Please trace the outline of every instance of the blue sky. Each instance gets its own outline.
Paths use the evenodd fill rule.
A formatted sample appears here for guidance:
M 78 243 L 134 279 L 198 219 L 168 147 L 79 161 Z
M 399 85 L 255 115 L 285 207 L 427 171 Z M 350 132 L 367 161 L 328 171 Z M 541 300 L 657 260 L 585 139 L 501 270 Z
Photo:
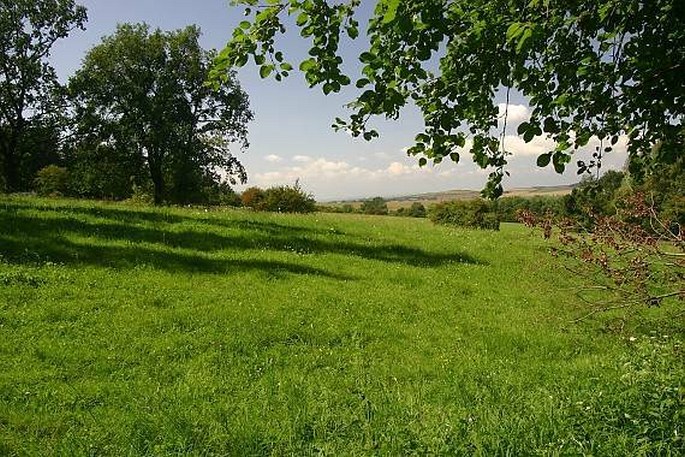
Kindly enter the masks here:
M 444 163 L 436 167 L 429 166 L 419 169 L 414 158 L 407 157 L 404 151 L 424 125 L 416 108 L 407 107 L 398 121 L 376 121 L 382 137 L 371 142 L 352 138 L 343 132 L 335 133 L 330 126 L 336 116 L 344 117 L 347 112 L 343 106 L 355 96 L 354 88 L 339 94 L 324 96 L 318 88 L 309 89 L 298 72 L 280 83 L 259 78 L 256 67 L 248 65 L 238 73 L 239 80 L 249 96 L 255 119 L 250 125 L 250 149 L 240 157 L 248 172 L 250 185 L 266 186 L 293 183 L 298 178 L 302 186 L 320 200 L 356 197 L 391 196 L 452 189 L 481 189 L 488 173 L 473 165 L 466 154 L 459 165 Z M 78 68 L 85 53 L 104 36 L 113 33 L 118 23 L 141 22 L 167 30 L 197 24 L 203 30 L 202 45 L 207 48 L 221 48 L 229 38 L 235 25 L 243 19 L 243 8 L 230 6 L 227 0 L 80 0 L 88 9 L 89 20 L 86 31 L 76 31 L 68 38 L 57 43 L 52 53 L 51 60 L 62 80 L 66 80 Z M 542 170 L 535 167 L 535 158 L 551 145 L 542 138 L 527 145 L 516 137 L 515 130 L 519 122 L 526 119 L 528 110 L 524 99 L 515 96 L 511 102 L 507 143 L 514 152 L 510 168 L 512 175 L 505 184 L 509 188 L 570 183 L 578 180 L 573 169 L 561 176 L 548 169 Z M 282 49 L 296 66 L 309 47 L 297 34 L 290 33 L 281 41 Z M 341 52 L 348 69 L 354 71 L 357 67 L 356 58 L 364 44 L 362 35 L 355 43 L 345 43 Z M 605 168 L 618 168 L 625 162 L 625 153 L 619 150 L 605 161 Z M 368 10 L 373 2 L 366 0 L 362 4 Z

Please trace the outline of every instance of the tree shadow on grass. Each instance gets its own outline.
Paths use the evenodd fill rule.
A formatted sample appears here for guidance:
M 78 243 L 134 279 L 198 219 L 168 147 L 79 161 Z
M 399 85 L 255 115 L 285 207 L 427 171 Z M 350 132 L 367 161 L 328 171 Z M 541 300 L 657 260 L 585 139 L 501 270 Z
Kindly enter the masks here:
M 4 209 L 8 212 L 16 214 L 20 211 L 39 211 L 43 213 L 56 213 L 62 217 L 71 217 L 76 220 L 81 215 L 102 219 L 107 222 L 129 225 L 137 225 L 151 223 L 155 225 L 160 224 L 171 226 L 178 224 L 188 223 L 194 225 L 202 224 L 222 229 L 256 231 L 271 235 L 293 234 L 312 235 L 331 235 L 331 230 L 280 224 L 272 221 L 237 219 L 221 216 L 228 213 L 211 211 L 203 215 L 202 213 L 189 216 L 171 213 L 167 207 L 131 209 L 124 207 L 109 206 L 105 203 L 101 203 L 97 206 L 78 206 L 61 203 L 45 205 L 38 204 L 34 205 L 9 200 L 0 204 L 0 212 Z M 335 231 L 336 234 L 350 236 L 342 232 Z
M 65 263 L 77 261 L 101 264 L 117 264 L 116 256 L 120 256 L 124 264 L 148 263 L 160 268 L 170 265 L 177 269 L 217 272 L 226 269 L 222 261 L 209 258 L 207 254 L 223 251 L 238 251 L 253 250 L 291 252 L 302 254 L 338 254 L 422 267 L 431 267 L 449 263 L 484 264 L 479 260 L 461 252 L 445 253 L 434 253 L 396 244 L 376 244 L 350 241 L 336 232 L 283 225 L 260 221 L 203 219 L 146 211 L 135 211 L 92 207 L 38 207 L 39 211 L 52 212 L 49 217 L 21 213 L 25 209 L 37 210 L 29 205 L 11 205 L 12 209 L 4 211 L 0 208 L 0 252 L 6 259 L 23 259 L 26 251 L 35 252 L 38 257 L 48 257 L 53 261 Z M 155 246 L 195 251 L 195 254 L 181 254 L 159 250 Z M 131 247 L 103 247 L 103 241 L 130 242 Z M 76 244 L 67 239 L 75 236 L 94 240 L 93 244 Z M 211 229 L 216 225 L 239 229 L 226 233 L 218 233 Z M 175 222 L 152 227 L 140 224 L 146 221 L 167 222 L 169 219 Z M 194 224 L 188 228 L 174 224 L 191 220 Z M 101 220 L 84 220 L 79 214 L 94 216 Z
M 68 265 L 93 265 L 103 267 L 121 269 L 130 269 L 140 266 L 150 266 L 158 270 L 172 272 L 223 274 L 232 274 L 249 271 L 259 271 L 268 272 L 271 277 L 277 277 L 283 273 L 316 276 L 339 280 L 353 280 L 351 276 L 330 272 L 323 269 L 281 261 L 257 259 L 232 259 L 214 258 L 182 252 L 163 251 L 135 246 L 128 247 L 105 245 L 81 244 L 57 237 L 47 238 L 23 238 L 21 242 L 0 236 L 0 252 L 6 262 L 17 264 L 40 264 L 51 262 Z

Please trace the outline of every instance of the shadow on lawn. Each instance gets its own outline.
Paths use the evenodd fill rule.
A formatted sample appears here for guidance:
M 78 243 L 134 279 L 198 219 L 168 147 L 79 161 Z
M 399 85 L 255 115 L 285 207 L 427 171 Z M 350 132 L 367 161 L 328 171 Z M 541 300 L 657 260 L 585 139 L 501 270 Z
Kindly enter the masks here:
M 214 258 L 210 255 L 219 251 L 254 250 L 291 251 L 300 254 L 320 254 L 329 253 L 355 256 L 366 259 L 400 263 L 413 266 L 430 267 L 448 263 L 483 264 L 465 253 L 432 253 L 399 245 L 368 244 L 346 240 L 344 236 L 324 230 L 290 226 L 264 221 L 190 217 L 153 211 L 139 211 L 124 209 L 89 207 L 34 207 L 26 205 L 6 203 L 0 210 L 0 254 L 8 261 L 15 263 L 33 263 L 40 259 L 61 263 L 83 263 L 124 268 L 146 263 L 160 269 L 221 273 L 244 270 L 285 271 L 298 274 L 309 274 L 341 279 L 347 278 L 323 270 L 292 263 L 261 260 L 234 260 Z M 106 240 L 130 243 L 130 246 L 108 246 L 101 243 Z M 74 236 L 93 239 L 94 243 L 79 243 L 68 239 Z M 176 248 L 195 252 L 172 252 L 158 247 Z M 40 215 L 21 214 L 26 209 L 41 211 Z M 211 229 L 222 226 L 227 233 L 217 233 Z M 160 223 L 150 228 L 149 222 Z M 85 221 L 83 215 L 92 216 Z M 188 222 L 187 229 L 182 223 Z

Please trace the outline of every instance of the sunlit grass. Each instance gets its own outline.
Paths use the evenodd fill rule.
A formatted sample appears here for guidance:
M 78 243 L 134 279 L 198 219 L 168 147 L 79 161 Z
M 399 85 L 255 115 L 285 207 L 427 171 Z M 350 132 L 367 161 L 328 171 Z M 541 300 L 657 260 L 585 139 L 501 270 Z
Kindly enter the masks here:
M 677 454 L 684 449 L 683 356 L 678 334 L 668 329 L 668 338 L 609 333 L 601 321 L 569 326 L 579 307 L 571 292 L 578 284 L 548 255 L 545 242 L 518 225 L 505 225 L 501 232 L 468 231 L 434 226 L 424 220 L 366 216 L 318 214 L 297 216 L 230 211 L 138 207 L 77 201 L 4 198 L 0 208 L 0 455 L 428 455 L 504 455 L 559 454 L 632 455 L 644 452 Z

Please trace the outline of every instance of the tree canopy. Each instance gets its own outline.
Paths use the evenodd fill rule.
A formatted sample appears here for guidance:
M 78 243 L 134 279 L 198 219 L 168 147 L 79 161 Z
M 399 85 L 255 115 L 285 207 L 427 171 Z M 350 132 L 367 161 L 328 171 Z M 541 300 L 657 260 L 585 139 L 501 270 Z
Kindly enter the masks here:
M 366 30 L 370 46 L 360 54 L 361 72 L 354 83 L 361 93 L 349 105 L 353 112 L 348 119 L 337 119 L 335 126 L 370 140 L 379 134 L 366 126 L 370 118 L 381 115 L 395 120 L 404 106 L 413 101 L 423 113 L 425 127 L 408 153 L 419 157 L 419 163 L 460 160 L 460 149 L 467 145 L 475 163 L 492 171 L 485 193 L 492 198 L 500 195 L 509 155 L 505 141 L 506 113 L 503 120 L 495 101 L 498 94 L 508 101 L 512 90 L 526 97 L 532 109 L 531 118 L 517 127 L 525 142 L 539 136 L 549 136 L 558 146 L 538 157 L 537 164 L 543 167 L 551 164 L 558 173 L 564 172 L 574 152 L 596 138 L 601 141 L 591 161 L 577 163 L 579 173 L 601 166 L 601 159 L 625 134 L 633 168 L 675 161 L 684 149 L 685 89 L 685 3 L 678 0 L 578 0 L 558 2 L 547 0 L 377 0 Z M 294 0 L 238 0 L 251 20 L 243 21 L 215 62 L 214 80 L 219 81 L 230 68 L 244 66 L 252 56 L 262 77 L 287 77 L 294 67 L 277 45 L 278 34 L 286 33 L 287 16 L 291 16 L 303 39 L 311 43 L 308 57 L 298 64 L 308 83 L 329 94 L 353 82 L 344 72 L 340 49 L 344 39 L 356 40 L 361 28 L 359 22 L 360 1 Z
M 46 60 L 56 41 L 67 36 L 74 29 L 83 28 L 86 20 L 86 11 L 84 7 L 76 5 L 73 0 L 0 0 L 0 166 L 2 173 L 0 180 L 0 188 L 5 187 L 10 191 L 22 190 L 26 182 L 22 182 L 22 166 L 33 167 L 25 162 L 36 159 L 27 152 L 32 149 L 36 138 L 53 136 L 48 126 L 57 113 L 61 98 L 56 73 Z M 40 155 L 46 151 L 33 151 Z M 29 181 L 33 176 L 29 173 Z
M 88 145 L 82 150 L 91 155 L 99 150 L 105 157 L 115 155 L 113 162 L 128 167 L 129 176 L 135 175 L 137 163 L 147 168 L 147 179 L 153 183 L 154 202 L 170 201 L 182 203 L 194 200 L 191 196 L 207 182 L 246 180 L 245 170 L 232 151 L 233 146 L 244 150 L 247 146 L 247 124 L 252 118 L 247 97 L 231 74 L 212 89 L 205 84 L 215 53 L 203 50 L 198 43 L 200 31 L 194 26 L 171 32 L 153 31 L 145 24 L 119 26 L 115 34 L 106 38 L 88 53 L 81 68 L 70 81 L 69 87 L 75 112 L 79 141 Z

